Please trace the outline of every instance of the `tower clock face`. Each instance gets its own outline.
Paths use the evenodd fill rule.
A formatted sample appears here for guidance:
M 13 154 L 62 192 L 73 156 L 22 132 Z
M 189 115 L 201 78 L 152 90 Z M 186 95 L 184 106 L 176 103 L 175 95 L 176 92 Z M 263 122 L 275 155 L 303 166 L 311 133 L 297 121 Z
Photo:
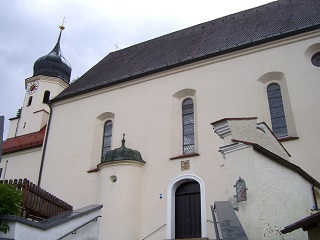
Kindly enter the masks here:
M 27 91 L 29 94 L 33 94 L 35 91 L 36 93 L 37 87 L 38 89 L 39 83 L 36 81 L 32 82 L 31 82 L 27 84 Z

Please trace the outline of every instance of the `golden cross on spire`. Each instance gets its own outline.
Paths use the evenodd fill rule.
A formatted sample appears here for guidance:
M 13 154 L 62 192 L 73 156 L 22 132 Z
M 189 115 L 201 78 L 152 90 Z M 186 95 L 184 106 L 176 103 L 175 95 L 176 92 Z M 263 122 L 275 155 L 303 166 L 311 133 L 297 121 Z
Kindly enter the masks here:
M 62 19 L 63 20 L 61 25 L 58 27 L 62 30 L 66 29 L 65 28 L 64 25 L 66 21 L 65 18 L 65 16 L 63 16 Z

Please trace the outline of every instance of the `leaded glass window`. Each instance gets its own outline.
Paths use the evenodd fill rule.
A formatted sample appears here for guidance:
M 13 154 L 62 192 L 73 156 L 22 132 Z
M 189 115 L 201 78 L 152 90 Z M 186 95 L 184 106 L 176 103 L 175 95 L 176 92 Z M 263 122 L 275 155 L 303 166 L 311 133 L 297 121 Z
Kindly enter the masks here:
M 270 113 L 272 126 L 272 129 L 277 138 L 282 138 L 288 136 L 288 132 L 287 127 L 285 113 L 284 108 L 281 91 L 279 84 L 273 83 L 267 87 L 267 91 L 269 106 Z
M 194 117 L 193 100 L 190 98 L 188 98 L 183 101 L 182 106 L 182 111 L 183 131 L 183 155 L 195 153 L 194 129 Z
M 237 198 L 237 202 L 246 201 L 247 201 L 247 190 L 245 181 L 239 177 L 239 180 L 237 181 L 235 186 L 233 187 L 236 187 L 236 194 L 237 195 L 233 196 Z
M 112 128 L 113 124 L 111 120 L 107 120 L 104 126 L 104 129 L 103 141 L 102 152 L 102 159 L 108 151 L 111 150 L 111 146 L 112 132 Z

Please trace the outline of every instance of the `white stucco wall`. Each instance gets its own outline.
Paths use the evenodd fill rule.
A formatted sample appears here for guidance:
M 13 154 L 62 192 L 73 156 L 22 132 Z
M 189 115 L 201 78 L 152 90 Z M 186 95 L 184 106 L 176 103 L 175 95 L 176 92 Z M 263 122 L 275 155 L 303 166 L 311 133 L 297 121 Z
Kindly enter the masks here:
M 37 147 L 39 148 L 35 148 L 27 150 L 17 152 L 3 155 L 0 165 L 0 168 L 2 168 L 2 174 L 0 179 L 22 179 L 27 178 L 32 182 L 36 184 L 37 183 L 40 169 L 41 160 L 42 152 L 42 147 Z
M 262 239 L 275 239 L 279 237 L 280 233 L 279 231 L 290 224 L 299 220 L 310 214 L 313 204 L 313 199 L 311 189 L 312 185 L 295 172 L 280 165 L 274 161 L 270 161 L 267 157 L 261 156 L 256 159 L 255 165 L 258 178 L 258 184 L 257 188 L 259 197 L 258 201 L 259 209 L 259 217 L 262 224 L 261 229 L 265 237 Z M 286 240 L 307 239 L 307 233 L 300 229 L 282 236 Z M 279 204 L 272 204 L 272 200 Z
M 25 240 L 55 240 L 67 235 L 63 240 L 70 240 L 74 239 L 81 240 L 95 240 L 98 238 L 98 234 L 100 225 L 100 218 L 98 217 L 100 214 L 100 208 L 99 210 L 89 213 L 77 218 L 59 225 L 53 227 L 46 230 L 18 222 L 7 221 L 11 229 L 6 233 L 0 232 L 0 238 L 6 239 Z M 66 235 L 74 230 L 80 228 L 74 232 L 75 234 Z M 96 218 L 97 218 L 97 221 L 90 221 Z M 85 225 L 82 227 L 80 226 Z
M 130 161 L 119 163 L 115 163 L 111 165 L 107 165 L 101 166 L 99 173 L 99 197 L 98 201 L 105 206 L 113 206 L 111 207 L 103 208 L 102 213 L 104 217 L 104 222 L 108 222 L 104 226 L 100 228 L 100 236 L 104 236 L 105 239 L 138 239 L 139 234 L 140 220 L 139 216 L 142 208 L 141 201 L 141 183 L 142 173 L 141 164 Z M 112 181 L 111 177 L 117 177 L 116 183 Z
M 313 197 L 311 191 L 311 184 L 295 172 L 258 152 L 251 147 L 247 148 L 225 154 L 227 174 L 227 188 L 228 200 L 232 203 L 234 207 L 239 207 L 238 216 L 250 240 L 251 239 L 262 239 L 266 240 L 281 239 L 307 239 L 307 233 L 302 231 L 301 229 L 285 235 L 280 236 L 280 230 L 292 223 L 297 221 L 306 216 L 308 216 L 313 205 Z M 241 202 L 237 202 L 235 197 L 236 191 L 234 186 L 239 177 L 245 180 L 247 189 L 247 201 Z
M 140 151 L 146 163 L 141 169 L 141 203 L 139 237 L 144 237 L 166 223 L 166 193 L 169 183 L 176 177 L 182 174 L 194 174 L 204 180 L 206 191 L 206 217 L 211 220 L 210 204 L 228 198 L 226 192 L 228 182 L 225 176 L 226 169 L 224 161 L 218 152 L 219 147 L 223 145 L 223 141 L 214 134 L 209 123 L 227 117 L 247 117 L 258 116 L 258 121 L 264 121 L 271 127 L 268 105 L 265 92 L 266 86 L 258 79 L 266 73 L 275 71 L 284 73 L 289 94 L 298 140 L 282 143 L 292 155 L 291 161 L 300 166 L 314 177 L 319 179 L 320 164 L 314 164 L 319 152 L 316 142 L 317 136 L 317 124 L 320 120 L 319 107 L 316 103 L 320 101 L 320 96 L 317 90 L 320 84 L 318 78 L 320 70 L 307 61 L 304 54 L 308 47 L 320 41 L 319 33 L 314 33 L 235 53 L 145 77 L 131 83 L 126 83 L 56 103 L 53 106 L 53 113 L 43 171 L 42 187 L 77 207 L 99 202 L 99 173 L 87 173 L 100 159 L 100 148 L 95 145 L 101 141 L 97 128 L 97 117 L 104 113 L 114 113 L 112 148 L 120 147 L 122 134 L 126 133 L 126 146 Z M 198 156 L 182 159 L 170 160 L 170 158 L 182 154 L 181 150 L 173 139 L 182 133 L 174 127 L 182 123 L 174 117 L 179 112 L 176 95 L 179 91 L 192 88 L 195 104 L 195 128 Z M 181 160 L 190 160 L 190 170 L 181 171 Z M 125 200 L 121 194 L 118 199 L 124 204 Z M 159 194 L 163 194 L 163 199 L 159 200 Z M 104 225 L 108 224 L 107 220 L 102 220 Z M 53 173 L 59 173 L 58 179 Z M 105 206 L 107 210 L 113 206 Z M 253 179 L 257 184 L 259 180 Z M 255 208 L 252 212 L 257 213 Z

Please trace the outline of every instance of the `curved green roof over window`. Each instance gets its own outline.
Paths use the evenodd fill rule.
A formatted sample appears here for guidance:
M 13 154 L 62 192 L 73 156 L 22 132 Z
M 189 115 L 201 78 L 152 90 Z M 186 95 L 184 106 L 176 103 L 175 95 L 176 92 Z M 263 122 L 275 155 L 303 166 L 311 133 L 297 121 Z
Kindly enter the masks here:
M 123 136 L 122 143 L 121 147 L 117 148 L 113 150 L 108 151 L 101 161 L 101 163 L 106 163 L 115 161 L 128 160 L 132 160 L 137 161 L 143 163 L 145 163 L 145 161 L 143 160 L 139 151 L 130 149 L 130 148 L 125 147 L 125 143 L 124 134 Z

